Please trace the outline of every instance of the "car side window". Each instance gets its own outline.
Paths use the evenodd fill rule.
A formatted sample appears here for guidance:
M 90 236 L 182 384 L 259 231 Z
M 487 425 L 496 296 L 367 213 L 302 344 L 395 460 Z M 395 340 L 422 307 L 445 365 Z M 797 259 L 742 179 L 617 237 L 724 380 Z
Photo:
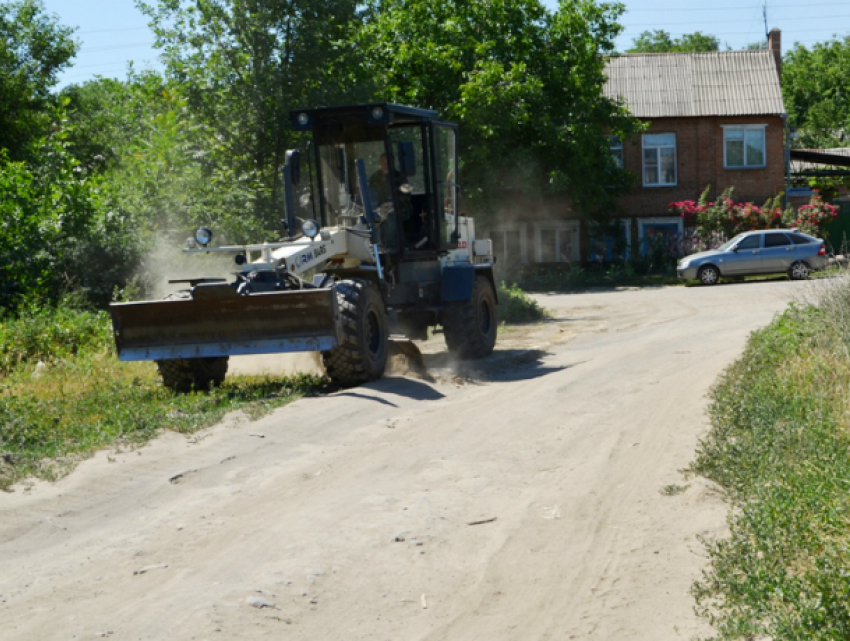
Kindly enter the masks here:
M 801 234 L 793 233 L 788 234 L 788 235 L 793 243 L 799 245 L 808 244 L 815 241 L 813 239 L 805 236 Z
M 791 241 L 787 238 L 785 234 L 780 232 L 773 233 L 769 233 L 765 235 L 765 247 L 768 248 L 773 247 L 786 246 L 791 245 Z
M 737 248 L 739 250 L 749 250 L 756 249 L 760 248 L 760 236 L 757 235 L 753 236 L 749 236 L 743 239 L 738 243 Z

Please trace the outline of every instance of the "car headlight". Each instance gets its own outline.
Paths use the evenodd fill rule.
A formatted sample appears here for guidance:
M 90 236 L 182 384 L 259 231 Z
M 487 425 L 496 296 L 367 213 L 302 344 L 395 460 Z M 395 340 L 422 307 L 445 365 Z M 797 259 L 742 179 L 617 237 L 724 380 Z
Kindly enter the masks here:
M 197 229 L 195 233 L 195 239 L 198 244 L 205 247 L 212 241 L 213 233 L 210 228 L 204 226 Z
M 302 233 L 309 238 L 315 238 L 318 234 L 320 230 L 320 226 L 316 221 L 312 220 L 307 220 L 302 223 L 301 228 Z
M 679 263 L 679 269 L 683 269 L 687 268 L 690 262 L 690 260 L 686 258 L 687 259 L 682 259 Z

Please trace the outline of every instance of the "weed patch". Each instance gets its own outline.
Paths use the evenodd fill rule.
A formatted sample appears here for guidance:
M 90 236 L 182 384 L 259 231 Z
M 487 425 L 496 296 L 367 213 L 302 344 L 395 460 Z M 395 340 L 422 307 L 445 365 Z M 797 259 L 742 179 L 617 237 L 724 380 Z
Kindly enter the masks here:
M 20 365 L 33 361 L 49 362 L 88 351 L 107 350 L 111 348 L 111 327 L 108 314 L 79 307 L 67 300 L 57 307 L 37 307 L 33 305 L 22 308 L 14 318 L 0 319 L 0 375 L 7 375 Z
M 503 282 L 499 284 L 498 293 L 499 302 L 498 309 L 498 314 L 500 322 L 513 323 L 531 322 L 544 319 L 548 316 L 547 312 L 533 299 L 516 284 L 507 285 Z
M 699 613 L 708 618 L 717 631 L 716 639 L 850 639 L 850 416 L 847 399 L 850 388 L 850 280 L 835 279 L 817 304 L 792 306 L 769 326 L 753 334 L 741 359 L 731 366 L 713 390 L 709 412 L 712 428 L 700 445 L 690 471 L 717 481 L 732 504 L 728 539 L 706 543 L 712 563 L 693 587 Z

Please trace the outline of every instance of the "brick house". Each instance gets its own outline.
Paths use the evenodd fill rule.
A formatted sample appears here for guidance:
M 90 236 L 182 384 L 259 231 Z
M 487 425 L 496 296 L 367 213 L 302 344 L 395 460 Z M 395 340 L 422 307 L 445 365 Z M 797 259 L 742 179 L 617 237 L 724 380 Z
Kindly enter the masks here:
M 781 92 L 781 33 L 775 29 L 770 32 L 768 50 L 695 53 L 628 54 L 612 58 L 607 65 L 608 80 L 604 92 L 607 97 L 624 99 L 632 114 L 649 125 L 647 131 L 635 140 L 622 143 L 612 139 L 612 153 L 639 179 L 632 193 L 619 199 L 622 232 L 634 252 L 645 252 L 645 238 L 659 235 L 670 236 L 683 233 L 681 218 L 669 215 L 668 206 L 671 201 L 694 199 L 710 184 L 714 195 L 729 187 L 735 187 L 735 198 L 760 204 L 786 189 L 786 114 Z M 611 259 L 613 244 L 610 238 L 591 242 L 589 259 Z
M 634 116 L 649 124 L 646 132 L 632 141 L 611 140 L 611 152 L 623 166 L 637 177 L 635 190 L 618 200 L 619 212 L 613 228 L 620 232 L 607 233 L 581 228 L 582 224 L 566 205 L 554 203 L 536 210 L 534 220 L 509 215 L 489 230 L 499 262 L 508 268 L 519 263 L 599 261 L 622 258 L 628 250 L 637 255 L 646 251 L 646 239 L 658 236 L 673 237 L 683 232 L 682 220 L 668 211 L 669 202 L 697 198 L 709 184 L 714 194 L 734 185 L 736 200 L 750 200 L 759 204 L 785 190 L 787 157 L 785 129 L 786 115 L 781 92 L 781 34 L 777 28 L 770 32 L 768 50 L 695 53 L 627 54 L 610 58 L 606 68 L 608 79 L 603 94 L 611 99 L 623 98 Z

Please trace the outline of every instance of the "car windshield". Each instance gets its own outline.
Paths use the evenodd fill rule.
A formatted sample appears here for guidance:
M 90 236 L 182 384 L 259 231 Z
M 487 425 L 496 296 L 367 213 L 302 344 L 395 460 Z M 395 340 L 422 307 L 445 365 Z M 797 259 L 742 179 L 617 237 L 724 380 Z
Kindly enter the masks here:
M 717 251 L 728 251 L 742 239 L 743 234 L 739 234 L 728 241 L 719 247 Z

